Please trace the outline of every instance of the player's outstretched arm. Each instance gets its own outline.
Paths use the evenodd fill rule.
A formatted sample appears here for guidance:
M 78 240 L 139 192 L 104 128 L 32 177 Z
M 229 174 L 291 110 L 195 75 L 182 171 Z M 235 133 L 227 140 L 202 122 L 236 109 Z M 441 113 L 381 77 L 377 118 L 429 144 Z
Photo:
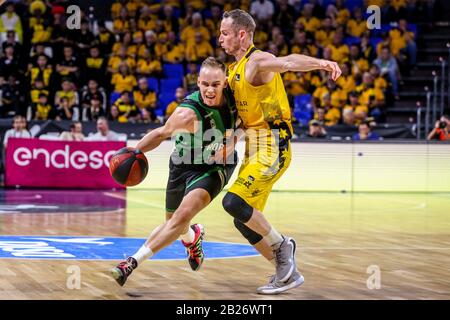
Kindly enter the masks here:
M 334 82 L 340 77 L 341 71 L 339 65 L 335 62 L 316 58 L 299 54 L 292 54 L 282 57 L 278 57 L 266 52 L 259 52 L 254 59 L 256 69 L 260 72 L 278 72 L 280 73 L 288 71 L 295 71 L 306 72 L 316 70 L 324 70 L 331 73 L 331 78 Z
M 148 133 L 140 140 L 136 146 L 136 149 L 138 149 L 145 153 L 154 149 L 159 146 L 162 142 L 173 135 L 175 131 L 186 131 L 194 134 L 196 128 L 195 124 L 197 119 L 195 112 L 191 109 L 182 107 L 177 107 L 172 115 L 168 119 L 164 125 Z

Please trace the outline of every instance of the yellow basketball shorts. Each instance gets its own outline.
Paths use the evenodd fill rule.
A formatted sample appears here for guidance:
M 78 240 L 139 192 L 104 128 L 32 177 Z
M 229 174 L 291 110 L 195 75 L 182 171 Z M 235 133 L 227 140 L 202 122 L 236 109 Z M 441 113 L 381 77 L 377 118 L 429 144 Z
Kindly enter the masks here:
M 228 191 L 234 193 L 239 196 L 251 206 L 259 211 L 263 211 L 267 200 L 274 184 L 284 173 L 287 169 L 291 161 L 291 150 L 290 141 L 285 148 L 280 149 L 278 153 L 269 157 L 261 152 L 258 152 L 252 156 L 246 155 L 240 168 L 238 177 L 234 183 Z

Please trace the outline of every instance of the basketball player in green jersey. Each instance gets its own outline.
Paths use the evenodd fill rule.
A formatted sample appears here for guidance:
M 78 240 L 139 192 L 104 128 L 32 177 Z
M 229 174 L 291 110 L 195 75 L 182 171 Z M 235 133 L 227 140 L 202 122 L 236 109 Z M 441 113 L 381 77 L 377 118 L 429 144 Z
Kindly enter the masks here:
M 169 166 L 170 170 L 166 193 L 166 222 L 154 229 L 147 240 L 137 252 L 111 270 L 111 274 L 118 283 L 123 286 L 131 272 L 143 262 L 180 237 L 188 253 L 188 259 L 191 267 L 194 271 L 199 269 L 204 259 L 202 241 L 204 233 L 203 228 L 200 224 L 194 224 L 189 228 L 190 221 L 218 195 L 230 178 L 235 168 L 237 161 L 237 153 L 233 153 L 221 163 L 213 160 L 217 158 L 215 151 L 224 150 L 223 143 L 228 130 L 235 130 L 237 111 L 232 93 L 227 87 L 226 68 L 224 64 L 214 58 L 210 57 L 203 62 L 200 71 L 198 81 L 199 90 L 188 96 L 175 110 L 164 126 L 150 132 L 139 141 L 135 148 L 145 153 L 154 149 L 169 137 L 175 136 L 175 149 L 171 156 Z

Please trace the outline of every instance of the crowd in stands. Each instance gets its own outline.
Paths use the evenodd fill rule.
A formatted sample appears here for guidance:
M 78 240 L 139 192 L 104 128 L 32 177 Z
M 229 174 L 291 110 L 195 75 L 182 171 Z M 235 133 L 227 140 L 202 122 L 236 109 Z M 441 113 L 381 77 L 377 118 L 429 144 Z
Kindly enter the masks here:
M 240 8 L 249 11 L 258 22 L 254 38 L 256 47 L 276 55 L 301 54 L 338 61 L 344 73 L 336 83 L 331 82 L 325 72 L 285 72 L 283 78 L 296 118 L 314 119 L 323 125 L 330 126 L 337 124 L 357 125 L 366 121 L 368 117 L 384 122 L 385 106 L 396 102 L 402 74 L 415 66 L 417 48 L 415 42 L 416 32 L 413 23 L 428 10 L 429 1 L 423 0 L 352 0 L 319 1 L 273 0 L 185 0 L 118 0 L 111 3 L 110 18 L 105 21 L 98 19 L 95 12 L 83 13 L 79 30 L 69 30 L 66 25 L 68 0 L 18 0 L 6 2 L 0 16 L 0 38 L 2 49 L 0 56 L 0 117 L 24 116 L 28 120 L 56 120 L 93 121 L 105 118 L 110 121 L 127 122 L 163 122 L 185 96 L 196 89 L 199 62 L 212 54 L 227 63 L 232 61 L 217 44 L 222 11 Z M 373 4 L 380 5 L 384 30 L 367 30 L 365 7 Z M 308 97 L 311 108 L 308 115 L 303 117 L 301 108 L 295 107 L 298 96 Z

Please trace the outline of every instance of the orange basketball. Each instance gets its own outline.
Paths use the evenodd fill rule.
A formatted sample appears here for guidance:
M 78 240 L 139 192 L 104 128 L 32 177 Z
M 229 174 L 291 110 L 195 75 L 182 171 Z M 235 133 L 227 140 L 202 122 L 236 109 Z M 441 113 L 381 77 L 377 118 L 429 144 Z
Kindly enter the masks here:
M 116 152 L 110 159 L 110 172 L 115 181 L 122 185 L 127 186 L 134 186 L 138 184 L 144 180 L 148 172 L 148 162 L 146 157 L 140 150 L 130 147 L 124 147 Z

